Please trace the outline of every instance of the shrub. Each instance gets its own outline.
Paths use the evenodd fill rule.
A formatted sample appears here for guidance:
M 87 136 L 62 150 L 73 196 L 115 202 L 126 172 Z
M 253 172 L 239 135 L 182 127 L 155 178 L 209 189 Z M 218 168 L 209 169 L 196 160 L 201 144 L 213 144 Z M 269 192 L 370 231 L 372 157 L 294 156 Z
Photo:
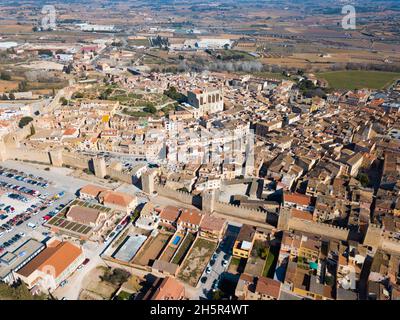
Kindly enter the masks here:
M 20 119 L 18 126 L 21 128 L 25 127 L 27 125 L 34 120 L 33 119 L 32 117 L 24 117 Z

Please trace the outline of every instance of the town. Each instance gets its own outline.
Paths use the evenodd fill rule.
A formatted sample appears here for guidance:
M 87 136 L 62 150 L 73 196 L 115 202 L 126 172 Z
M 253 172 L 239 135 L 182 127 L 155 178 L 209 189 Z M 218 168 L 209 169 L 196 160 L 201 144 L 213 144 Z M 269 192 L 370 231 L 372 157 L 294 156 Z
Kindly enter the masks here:
M 390 70 L 336 71 L 372 77 L 366 85 L 339 88 L 332 85 L 332 79 L 314 68 L 298 67 L 279 72 L 264 70 L 254 37 L 217 36 L 194 29 L 184 35 L 172 29 L 142 29 L 127 36 L 121 26 L 89 22 L 73 24 L 65 21 L 71 17 L 67 13 L 56 30 L 45 30 L 38 23 L 25 39 L 0 33 L 0 104 L 0 293 L 5 299 L 116 300 L 398 300 L 400 296 L 400 74 Z M 389 48 L 386 52 L 395 63 L 400 57 Z M 63 41 L 52 39 L 54 32 L 59 32 L 65 37 Z M 196 68 L 191 64 L 197 60 L 209 68 Z M 159 17 L 145 10 L 141 18 Z

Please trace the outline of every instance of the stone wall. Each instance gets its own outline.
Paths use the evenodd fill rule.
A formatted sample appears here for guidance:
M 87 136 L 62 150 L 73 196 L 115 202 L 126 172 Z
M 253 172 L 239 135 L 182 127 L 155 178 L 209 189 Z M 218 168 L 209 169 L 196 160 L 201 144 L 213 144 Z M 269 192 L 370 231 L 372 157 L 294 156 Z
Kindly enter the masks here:
M 309 221 L 291 217 L 289 220 L 289 229 L 295 230 L 303 232 L 315 234 L 332 238 L 340 240 L 348 240 L 349 236 L 349 229 L 339 227 L 327 224 L 314 222 L 315 221 Z
M 8 152 L 8 159 L 14 160 L 27 161 L 37 162 L 45 164 L 51 164 L 51 160 L 48 152 L 44 151 L 39 151 L 22 147 L 14 149 L 9 149 Z
M 131 184 L 133 183 L 132 176 L 132 175 L 125 173 L 121 171 L 116 170 L 108 167 L 107 169 L 106 167 L 106 174 L 112 178 L 126 183 Z
M 214 206 L 214 211 L 225 214 L 242 219 L 244 219 L 260 223 L 266 223 L 267 213 L 259 210 L 230 204 L 218 201 L 215 201 Z
M 62 157 L 63 165 L 68 166 L 75 168 L 82 169 L 88 169 L 91 159 L 90 157 L 86 157 L 82 155 L 79 155 L 75 153 L 72 153 L 65 151 L 62 153 Z
M 174 200 L 184 203 L 184 204 L 193 205 L 195 201 L 194 200 L 194 196 L 191 194 L 187 192 L 172 189 L 161 185 L 156 183 L 154 186 L 155 187 L 155 191 L 161 196 L 173 199 Z

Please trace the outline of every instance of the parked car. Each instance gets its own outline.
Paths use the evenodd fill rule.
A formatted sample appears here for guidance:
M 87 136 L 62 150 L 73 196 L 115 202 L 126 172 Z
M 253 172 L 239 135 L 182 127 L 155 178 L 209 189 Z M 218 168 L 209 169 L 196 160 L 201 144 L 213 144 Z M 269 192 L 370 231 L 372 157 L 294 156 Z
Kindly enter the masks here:
M 28 227 L 32 228 L 33 229 L 37 228 L 36 227 L 36 224 L 30 222 L 29 224 L 28 222 Z
M 64 287 L 68 282 L 69 281 L 65 280 L 60 283 L 60 287 Z

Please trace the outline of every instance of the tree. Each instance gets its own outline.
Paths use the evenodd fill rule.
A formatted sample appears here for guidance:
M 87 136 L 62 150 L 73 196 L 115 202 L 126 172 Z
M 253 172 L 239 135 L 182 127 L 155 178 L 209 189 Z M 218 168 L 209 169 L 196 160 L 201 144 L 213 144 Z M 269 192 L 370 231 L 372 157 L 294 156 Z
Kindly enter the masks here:
M 18 85 L 18 90 L 19 92 L 23 92 L 27 91 L 28 85 L 26 80 L 22 80 Z
M 107 270 L 103 276 L 99 276 L 102 281 L 108 282 L 112 284 L 120 286 L 122 284 L 128 280 L 131 275 L 129 272 L 123 269 L 117 268 L 118 269 L 114 269 L 111 273 L 107 268 Z
M 164 95 L 165 95 L 174 100 L 175 100 L 180 103 L 187 102 L 187 97 L 181 93 L 177 91 L 175 87 L 171 86 L 169 89 L 164 91 Z
M 36 132 L 34 127 L 35 126 L 31 125 L 30 130 L 30 136 L 31 136 L 35 135 Z
M 223 293 L 221 290 L 217 290 L 213 292 L 212 295 L 212 300 L 220 300 L 222 299 L 224 294 Z
M 147 106 L 143 109 L 144 111 L 149 113 L 154 114 L 158 111 L 157 110 L 154 106 L 150 105 L 148 106 Z
M 363 187 L 367 187 L 369 184 L 370 183 L 368 175 L 364 173 L 359 173 L 357 177 L 357 179 L 361 184 Z
M 10 93 L 9 95 L 9 99 L 11 100 L 15 100 L 16 98 L 14 93 Z
M 19 124 L 18 123 L 19 128 L 23 128 L 31 122 L 33 121 L 33 118 L 28 116 L 26 117 L 24 117 L 20 119 Z
M 11 286 L 7 285 L 6 283 L 0 282 L 0 300 L 42 300 L 46 299 L 46 295 L 32 295 L 27 287 L 23 282 L 19 281 L 18 282 Z
M 64 106 L 68 105 L 68 101 L 65 97 L 61 97 L 60 100 L 62 106 Z
M 0 74 L 0 80 L 10 81 L 11 79 L 11 77 L 10 73 L 3 71 Z

